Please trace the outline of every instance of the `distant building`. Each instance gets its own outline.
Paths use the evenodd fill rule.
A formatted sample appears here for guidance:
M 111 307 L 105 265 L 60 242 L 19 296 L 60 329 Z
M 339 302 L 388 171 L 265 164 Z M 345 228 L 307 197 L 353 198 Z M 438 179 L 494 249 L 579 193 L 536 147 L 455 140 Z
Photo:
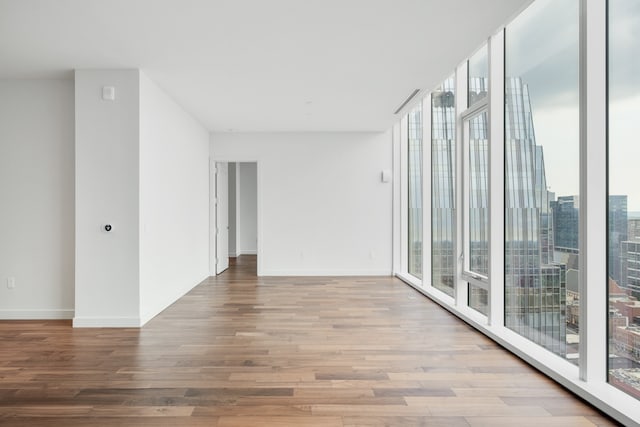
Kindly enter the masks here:
M 627 222 L 628 226 L 628 240 L 631 241 L 640 241 L 640 218 L 629 218 Z
M 620 247 L 620 260 L 621 276 L 620 286 L 628 291 L 636 298 L 640 298 L 640 241 L 635 242 L 629 241 L 622 241 Z
M 565 261 L 565 254 L 579 254 L 579 196 L 559 196 L 557 200 L 550 202 L 553 214 L 556 261 Z M 621 242 L 628 240 L 627 201 L 627 195 L 610 195 L 609 199 L 608 216 L 609 238 L 609 260 L 608 264 L 609 276 L 619 283 L 622 279 L 620 256 L 620 247 Z
M 610 195 L 608 201 L 608 227 L 609 241 L 608 248 L 609 252 L 608 263 L 609 276 L 619 283 L 622 277 L 620 257 L 621 255 L 621 242 L 628 240 L 627 195 Z
M 636 362 L 640 357 L 640 302 L 625 289 L 620 286 L 613 280 L 609 278 L 609 310 L 608 333 L 611 348 L 615 349 L 616 358 L 609 358 L 610 365 L 609 372 L 609 381 L 613 384 L 634 395 L 640 387 L 640 371 Z
M 620 352 L 623 352 L 633 358 L 636 359 L 640 358 L 640 326 L 620 326 L 613 328 L 613 339 L 615 348 Z
M 555 249 L 562 252 L 573 252 L 579 250 L 579 196 L 561 196 L 556 199 L 558 200 L 550 202 L 553 213 Z

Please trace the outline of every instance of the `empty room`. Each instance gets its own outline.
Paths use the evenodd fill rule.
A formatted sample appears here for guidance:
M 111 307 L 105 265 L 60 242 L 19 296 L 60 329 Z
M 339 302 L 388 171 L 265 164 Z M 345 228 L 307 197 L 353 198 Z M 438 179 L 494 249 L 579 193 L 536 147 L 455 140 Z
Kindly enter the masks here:
M 640 2 L 635 0 L 0 0 L 0 426 L 468 426 L 640 426 L 640 237 L 639 146 L 633 141 L 640 132 Z

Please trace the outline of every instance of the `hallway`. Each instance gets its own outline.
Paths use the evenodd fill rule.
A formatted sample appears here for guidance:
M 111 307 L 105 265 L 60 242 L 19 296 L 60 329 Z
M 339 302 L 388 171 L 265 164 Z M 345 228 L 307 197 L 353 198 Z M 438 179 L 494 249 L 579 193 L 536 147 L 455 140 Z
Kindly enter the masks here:
M 141 425 L 152 426 L 383 426 L 387 425 L 472 426 L 612 426 L 612 421 L 400 281 L 390 277 L 255 277 L 255 256 L 243 256 L 232 261 L 228 272 L 206 280 L 141 329 L 72 329 L 69 321 L 0 321 L 0 423 L 4 426 L 87 426 Z

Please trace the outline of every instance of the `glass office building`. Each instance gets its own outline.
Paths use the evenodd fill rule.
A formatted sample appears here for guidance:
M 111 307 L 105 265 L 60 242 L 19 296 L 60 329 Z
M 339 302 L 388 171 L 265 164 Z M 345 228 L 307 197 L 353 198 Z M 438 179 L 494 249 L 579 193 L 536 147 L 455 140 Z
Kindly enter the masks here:
M 543 148 L 536 143 L 528 86 L 519 78 L 508 78 L 505 83 L 505 295 L 505 326 L 561 356 L 566 356 L 566 266 L 553 262 L 553 217 L 551 211 L 551 203 L 554 197 L 553 193 L 547 190 Z

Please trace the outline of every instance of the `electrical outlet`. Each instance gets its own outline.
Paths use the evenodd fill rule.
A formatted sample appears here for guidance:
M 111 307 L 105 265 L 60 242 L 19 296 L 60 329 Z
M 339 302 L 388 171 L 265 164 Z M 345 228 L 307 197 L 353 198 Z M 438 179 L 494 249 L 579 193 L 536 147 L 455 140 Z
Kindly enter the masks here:
M 8 277 L 7 280 L 7 288 L 10 289 L 14 289 L 15 287 L 15 277 Z

